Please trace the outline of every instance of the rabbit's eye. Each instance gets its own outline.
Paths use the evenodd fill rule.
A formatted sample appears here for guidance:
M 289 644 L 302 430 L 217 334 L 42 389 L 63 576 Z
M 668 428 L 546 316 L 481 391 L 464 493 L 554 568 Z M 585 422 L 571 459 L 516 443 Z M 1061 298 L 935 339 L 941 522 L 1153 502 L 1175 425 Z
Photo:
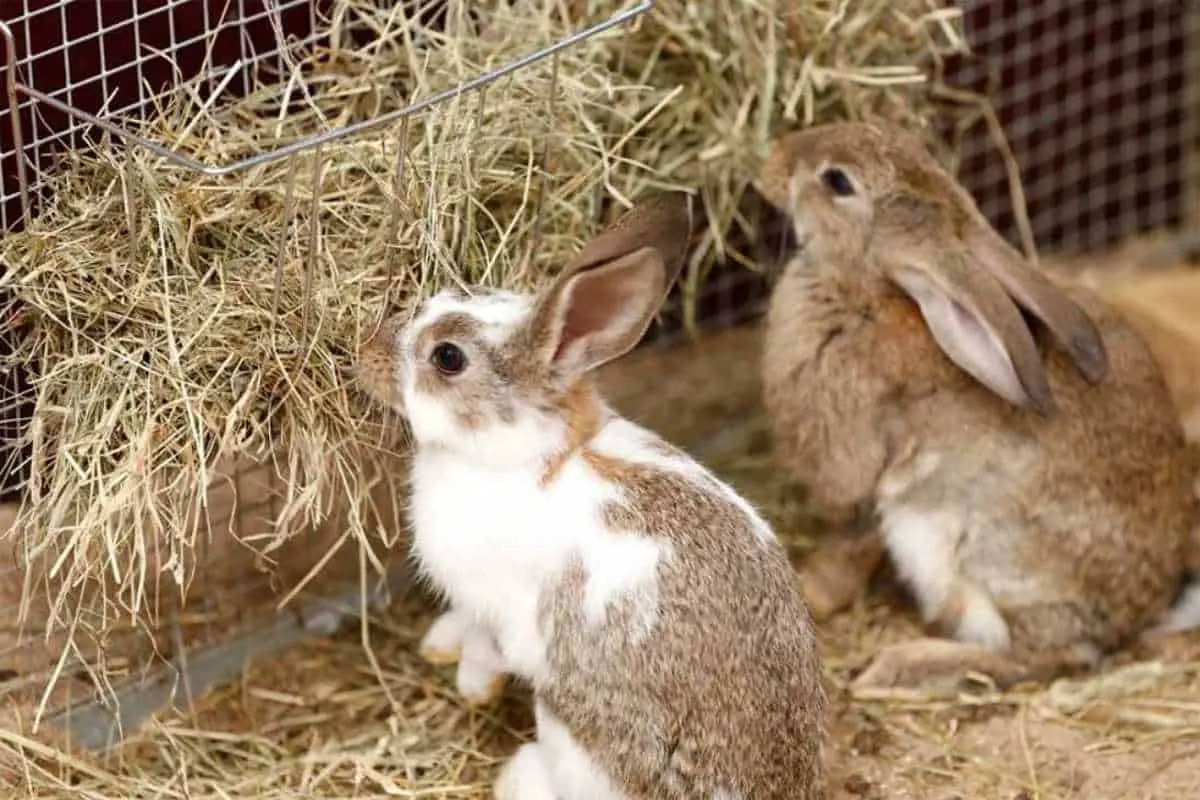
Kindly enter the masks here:
M 855 188 L 853 183 L 844 171 L 835 167 L 828 167 L 821 174 L 821 179 L 824 184 L 835 196 L 842 197 L 847 197 L 855 194 Z
M 430 361 L 436 369 L 444 375 L 451 376 L 461 373 L 466 367 L 467 359 L 460 347 L 448 342 L 443 342 L 436 345 L 433 349 L 430 357 Z

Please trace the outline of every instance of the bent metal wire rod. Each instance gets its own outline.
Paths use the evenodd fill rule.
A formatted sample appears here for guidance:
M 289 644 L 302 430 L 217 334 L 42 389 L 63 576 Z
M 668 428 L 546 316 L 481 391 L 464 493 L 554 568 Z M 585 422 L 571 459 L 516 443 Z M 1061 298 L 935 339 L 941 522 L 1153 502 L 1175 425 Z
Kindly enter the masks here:
M 227 164 L 205 163 L 131 131 L 119 124 L 82 110 L 38 90 L 21 80 L 18 72 L 14 33 L 10 26 L 0 20 L 0 37 L 6 49 L 6 86 L 23 214 L 27 220 L 30 212 L 29 192 L 19 111 L 19 97 L 24 96 L 91 124 L 123 140 L 136 144 L 176 165 L 212 177 L 223 176 L 280 159 L 414 115 L 458 96 L 486 86 L 512 73 L 557 54 L 565 49 L 632 20 L 653 8 L 656 0 L 642 0 L 637 5 L 616 13 L 604 20 L 466 81 L 397 110 L 355 123 L 316 134 L 276 148 Z

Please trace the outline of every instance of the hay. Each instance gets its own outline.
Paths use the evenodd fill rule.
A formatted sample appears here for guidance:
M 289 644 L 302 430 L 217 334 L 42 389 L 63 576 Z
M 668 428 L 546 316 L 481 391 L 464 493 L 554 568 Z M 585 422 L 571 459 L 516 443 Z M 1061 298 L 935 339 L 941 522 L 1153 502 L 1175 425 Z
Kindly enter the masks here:
M 379 425 L 348 384 L 343 367 L 384 311 L 410 307 L 417 297 L 458 280 L 526 287 L 539 275 L 521 261 L 533 223 L 531 173 L 547 124 L 546 72 L 517 74 L 491 103 L 468 98 L 379 136 L 350 141 L 219 180 L 169 168 L 154 156 L 104 146 L 69 154 L 47 180 L 54 198 L 27 232 L 8 237 L 0 247 L 9 285 L 23 307 L 21 344 L 11 360 L 39 365 L 30 492 L 16 529 L 30 593 L 53 577 L 54 626 L 98 639 L 124 618 L 156 625 L 161 581 L 182 591 L 193 575 L 198 537 L 209 535 L 205 493 L 218 463 L 239 456 L 273 460 L 285 486 L 273 535 L 248 544 L 268 556 L 297 531 L 319 523 L 336 501 L 349 502 L 348 532 L 382 561 L 362 524 L 369 481 L 386 472 L 364 463 L 380 445 Z M 204 160 L 227 163 L 313 133 L 405 105 L 549 41 L 564 28 L 549 2 L 536 9 L 497 9 L 483 24 L 483 35 L 455 37 L 421 64 L 410 43 L 432 33 L 372 5 L 341 2 L 334 9 L 331 49 L 310 53 L 293 70 L 312 69 L 304 91 L 273 84 L 229 105 L 206 104 L 189 89 L 174 95 L 142 132 Z M 580 177 L 560 183 L 547 207 L 545 249 L 551 253 L 582 229 L 580 193 L 593 187 L 610 114 L 600 101 L 626 93 L 601 68 L 606 45 L 590 43 L 562 56 L 555 148 L 558 169 Z M 368 47 L 348 48 L 350 30 L 365 25 L 383 34 Z
M 347 504 L 346 531 L 377 567 L 396 530 L 374 542 L 365 527 L 374 454 L 400 446 L 356 394 L 343 370 L 353 350 L 386 311 L 402 310 L 437 288 L 467 280 L 519 289 L 539 283 L 609 210 L 649 187 L 700 187 L 712 225 L 696 264 L 729 256 L 724 238 L 768 139 L 782 125 L 882 112 L 917 125 L 927 110 L 922 62 L 957 43 L 953 14 L 928 0 L 797 3 L 730 0 L 701 4 L 662 0 L 648 20 L 565 51 L 558 59 L 552 100 L 550 66 L 520 72 L 483 94 L 460 98 L 409 123 L 220 179 L 180 171 L 141 151 L 126 151 L 108 142 L 69 154 L 47 179 L 54 196 L 28 230 L 0 242 L 9 287 L 23 309 L 14 321 L 21 343 L 10 362 L 37 366 L 32 479 L 13 537 L 28 573 L 24 591 L 52 597 L 52 628 L 98 644 L 119 621 L 155 626 L 165 597 L 182 596 L 196 568 L 196 541 L 210 535 L 204 493 L 216 464 L 242 457 L 273 461 L 285 487 L 272 534 L 246 544 L 267 557 L 298 530 L 320 523 L 336 503 Z M 286 74 L 242 99 L 213 101 L 190 84 L 168 98 L 141 130 L 203 161 L 227 163 L 313 133 L 395 109 L 498 65 L 616 8 L 616 3 L 472 3 L 451 3 L 446 34 L 366 0 L 337 0 L 330 19 L 331 45 L 296 55 Z M 549 182 L 543 204 L 538 201 L 538 174 L 547 135 Z M 356 45 L 353 30 L 369 30 L 377 39 Z M 704 268 L 689 283 L 693 298 Z
M 283 800 L 298 797 L 419 797 L 487 800 L 495 770 L 533 730 L 530 709 L 522 691 L 510 688 L 500 705 L 472 710 L 454 693 L 452 668 L 429 666 L 416 657 L 416 645 L 435 611 L 421 593 L 412 591 L 371 622 L 372 642 L 383 669 L 378 675 L 362 660 L 362 646 L 354 632 L 310 644 L 247 669 L 241 680 L 203 698 L 184 714 L 156 721 L 120 751 L 105 758 L 59 753 L 0 730 L 0 786 L 8 763 L 12 785 L 36 788 L 38 798 L 227 800 L 232 797 Z M 896 694 L 864 701 L 845 691 L 846 683 L 881 645 L 917 635 L 920 621 L 894 585 L 884 581 L 875 593 L 820 628 L 831 693 L 831 800 L 903 798 L 1126 800 L 1133 797 L 1192 799 L 1200 769 L 1200 642 L 1181 640 L 1178 653 L 1145 654 L 1141 663 L 1122 653 L 1111 668 L 1091 676 L 1002 693 L 983 691 L 948 700 Z M 603 388 L 624 413 L 671 432 L 671 439 L 694 448 L 730 427 L 732 419 L 761 417 L 756 374 L 741 367 L 759 351 L 759 330 L 749 327 L 703 338 L 689 347 L 644 350 L 608 369 Z M 769 440 L 751 434 L 708 449 L 712 464 L 761 507 L 800 560 L 810 546 L 811 520 L 801 495 L 773 462 Z M 663 391 L 652 395 L 641 391 L 649 374 L 657 376 Z M 713 368 L 734 378 L 717 386 L 710 379 Z

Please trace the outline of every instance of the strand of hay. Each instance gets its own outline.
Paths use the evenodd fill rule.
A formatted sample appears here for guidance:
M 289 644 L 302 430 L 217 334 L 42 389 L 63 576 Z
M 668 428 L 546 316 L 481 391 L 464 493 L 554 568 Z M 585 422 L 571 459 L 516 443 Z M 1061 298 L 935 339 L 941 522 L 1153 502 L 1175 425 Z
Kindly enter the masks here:
M 387 310 L 403 309 L 439 287 L 469 281 L 522 289 L 539 283 L 581 241 L 612 199 L 620 205 L 649 186 L 701 186 L 712 225 L 703 263 L 723 254 L 722 239 L 770 136 L 782 125 L 883 112 L 918 124 L 928 105 L 921 92 L 924 59 L 955 44 L 954 13 L 929 0 L 792 3 L 787 0 L 660 1 L 648 19 L 562 52 L 550 103 L 550 66 L 522 71 L 482 94 L 458 99 L 408 123 L 220 179 L 170 168 L 156 157 L 107 144 L 69 154 L 48 179 L 55 195 L 28 230 L 0 242 L 8 286 L 23 305 L 15 363 L 36 364 L 38 413 L 30 432 L 34 453 L 28 499 L 11 534 L 27 572 L 25 591 L 51 594 L 55 628 L 98 644 L 117 623 L 156 624 L 163 593 L 182 595 L 194 571 L 197 537 L 217 535 L 205 523 L 205 490 L 215 465 L 240 456 L 274 460 L 285 487 L 273 535 L 248 544 L 267 555 L 297 531 L 320 522 L 335 502 L 348 502 L 347 531 L 361 547 L 371 547 L 364 525 L 372 454 L 402 445 L 381 437 L 379 421 L 356 395 L 343 370 L 353 350 Z M 291 70 L 244 99 L 208 103 L 192 85 L 173 95 L 143 127 L 143 133 L 208 162 L 227 163 L 311 134 L 401 107 L 514 58 L 618 7 L 618 3 L 547 0 L 450 4 L 445 32 L 367 0 L 337 0 L 329 21 L 331 45 L 295 56 Z M 547 131 L 551 144 L 540 248 L 533 256 L 538 168 Z M 355 43 L 355 30 L 374 34 L 370 44 Z

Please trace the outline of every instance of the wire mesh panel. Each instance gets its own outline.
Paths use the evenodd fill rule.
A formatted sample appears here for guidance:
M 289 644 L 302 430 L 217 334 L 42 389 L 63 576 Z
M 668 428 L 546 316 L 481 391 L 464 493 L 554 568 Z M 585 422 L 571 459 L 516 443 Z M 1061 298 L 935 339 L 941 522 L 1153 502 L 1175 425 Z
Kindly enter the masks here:
M 1200 103 L 1194 75 L 1188 76 L 1188 41 L 1194 48 L 1200 8 L 1195 2 L 1151 0 L 1053 0 L 1038 3 L 992 0 L 961 3 L 974 56 L 951 67 L 948 77 L 955 85 L 985 94 L 998 114 L 1020 172 L 1034 240 L 1046 250 L 1077 252 L 1108 246 L 1123 238 L 1146 230 L 1184 225 L 1195 190 L 1195 120 Z M 1017 235 L 1006 164 L 982 125 L 975 128 L 963 141 L 960 173 L 988 217 L 1015 242 Z
M 8 25 L 12 36 L 11 52 L 6 52 L 2 79 L 14 68 L 30 86 L 78 110 L 101 116 L 135 116 L 145 113 L 179 84 L 202 74 L 206 91 L 244 92 L 253 85 L 256 70 L 277 61 L 284 47 L 316 40 L 316 19 L 329 0 L 145 0 L 121 4 L 102 0 L 24 0 L 0 4 L 0 21 Z M 43 180 L 56 154 L 79 145 L 92 127 L 84 120 L 29 97 L 18 97 L 19 120 L 12 119 L 11 101 L 0 108 L 0 231 L 20 229 L 24 201 L 34 206 L 44 199 Z M 21 441 L 31 413 L 29 375 L 20 369 L 0 375 L 0 391 L 7 400 L 0 409 L 0 432 L 4 440 L 0 494 L 10 500 L 28 477 L 27 449 L 13 444 Z M 0 340 L 0 350 L 11 352 L 8 331 Z M 0 307 L 8 308 L 11 299 L 0 292 Z M 22 201 L 22 178 L 30 196 Z
M 1197 138 L 1200 90 L 1200 4 L 1186 0 L 1040 0 L 966 0 L 960 1 L 970 53 L 930 67 L 931 91 L 945 97 L 948 114 L 938 125 L 957 160 L 959 177 L 976 198 L 984 214 L 1015 245 L 1023 242 L 1016 209 L 1025 204 L 1032 239 L 1040 251 L 1066 253 L 1103 248 L 1131 235 L 1162 228 L 1200 227 L 1200 142 Z M 702 289 L 696 313 L 700 327 L 716 328 L 751 320 L 765 311 L 772 274 L 749 271 L 732 261 L 717 266 Z M 787 251 L 787 222 L 749 202 L 748 209 L 764 223 L 757 243 L 739 242 L 751 258 Z M 681 320 L 674 315 L 656 333 L 660 341 L 675 340 Z M 1020 199 L 1013 192 L 1013 173 L 1018 170 L 1022 189 Z M 983 100 L 992 108 L 996 124 L 989 124 Z
M 100 1 L 4 4 L 0 12 L 13 31 L 15 66 L 29 86 L 80 111 L 107 117 L 135 118 L 150 111 L 181 84 L 200 75 L 197 92 L 240 94 L 251 88 L 260 70 L 273 65 L 285 49 L 315 41 L 315 21 L 322 2 L 257 0 L 114 3 Z M 171 613 L 172 597 L 161 598 L 160 609 L 173 620 L 157 637 L 140 630 L 112 635 L 103 653 L 80 653 L 57 686 L 49 708 L 85 701 L 98 688 L 88 670 L 77 667 L 95 657 L 110 673 L 137 677 L 148 665 L 147 652 L 167 658 L 232 635 L 240 623 L 269 604 L 279 581 L 295 583 L 329 545 L 333 530 L 301 537 L 270 571 L 224 531 L 250 536 L 269 529 L 270 509 L 278 492 L 273 469 L 247 462 L 228 465 L 215 475 L 209 523 L 218 536 L 198 542 L 197 562 L 207 564 L 211 576 L 223 576 L 233 589 L 192 603 L 186 615 Z M 20 101 L 20 138 L 33 212 L 43 197 L 43 178 L 52 167 L 55 154 L 81 145 L 89 123 L 30 97 Z M 21 644 L 5 629 L 0 636 L 0 667 L 5 668 L 6 692 L 37 691 L 62 652 L 63 636 L 40 639 L 50 609 L 36 599 L 27 610 Z M 0 221 L 7 231 L 21 226 L 22 201 L 12 116 L 6 109 L 0 122 L 0 145 L 3 191 Z M 0 566 L 0 592 L 8 609 L 17 609 L 23 570 L 7 561 Z M 26 401 L 14 408 L 11 401 L 4 406 L 8 442 L 22 441 L 33 408 Z M 29 389 L 24 374 L 5 375 L 7 397 L 22 397 Z M 27 478 L 27 470 L 19 467 L 25 452 L 17 452 L 6 477 L 13 491 Z
M 261 69 L 277 64 L 285 49 L 316 41 L 318 12 L 329 3 L 316 0 L 159 0 L 117 4 L 106 0 L 28 0 L 0 4 L 0 18 L 13 34 L 4 79 L 14 67 L 28 86 L 81 111 L 103 117 L 135 118 L 150 111 L 180 85 L 200 75 L 197 93 L 238 95 L 251 89 Z M 226 636 L 246 612 L 262 606 L 279 575 L 269 576 L 255 566 L 250 553 L 221 537 L 200 542 L 197 558 L 245 585 L 224 603 L 193 604 L 187 615 L 174 614 L 174 624 L 158 640 L 141 630 L 111 636 L 100 661 L 110 673 L 137 676 L 148 664 L 144 654 L 157 651 L 162 657 Z M 9 106 L 0 111 L 0 229 L 19 230 L 26 201 L 34 214 L 45 197 L 43 179 L 53 168 L 56 155 L 83 144 L 84 135 L 96 133 L 86 120 L 29 97 L 18 99 L 19 119 L 14 122 Z M 264 529 L 277 488 L 271 471 L 258 464 L 230 464 L 218 475 L 210 523 L 215 531 Z M 7 692 L 37 692 L 62 652 L 63 637 L 41 638 L 49 609 L 36 598 L 26 611 L 20 644 L 6 627 L 0 634 L 0 661 Z M 7 447 L 25 440 L 32 412 L 28 375 L 16 371 L 4 373 L 2 425 Z M 63 674 L 50 708 L 87 699 L 98 687 L 89 669 L 78 665 L 100 655 L 87 653 Z M 27 446 L 6 454 L 5 500 L 15 500 L 27 476 Z M 21 568 L 7 560 L 0 564 L 0 598 L 13 613 L 20 603 Z M 298 547 L 320 547 L 320 533 L 297 540 Z M 315 561 L 290 555 L 292 566 Z M 164 612 L 173 604 L 162 598 Z M 0 299 L 7 311 L 10 297 Z M 22 178 L 28 191 L 22 197 Z
M 145 0 L 120 4 L 104 0 L 25 0 L 0 4 L 0 19 L 12 27 L 17 67 L 24 81 L 53 98 L 86 112 L 107 117 L 138 116 L 180 84 L 203 72 L 203 88 L 239 94 L 252 87 L 257 70 L 277 60 L 284 48 L 315 40 L 317 15 L 328 0 Z M 89 123 L 28 97 L 20 99 L 23 151 L 33 170 L 29 180 L 35 192 L 53 151 L 78 146 Z M 18 225 L 21 211 L 11 116 L 7 109 L 0 113 L 0 173 L 3 177 L 0 212 L 0 227 L 8 231 Z

